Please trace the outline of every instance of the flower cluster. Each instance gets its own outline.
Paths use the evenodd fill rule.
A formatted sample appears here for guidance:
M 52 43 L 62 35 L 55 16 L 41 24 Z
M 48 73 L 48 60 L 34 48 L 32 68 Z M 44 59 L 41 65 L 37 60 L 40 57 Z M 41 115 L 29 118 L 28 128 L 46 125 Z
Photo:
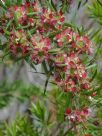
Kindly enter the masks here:
M 51 26 L 53 26 L 59 28 L 60 28 L 61 24 L 63 23 L 65 19 L 61 11 L 59 12 L 53 12 L 49 9 L 43 9 L 41 16 L 40 15 L 42 23 L 47 24 Z
M 22 25 L 26 25 L 31 24 L 32 25 L 33 23 L 33 26 L 35 22 L 36 24 L 36 20 L 34 18 L 30 18 L 29 15 L 29 13 L 32 13 L 41 12 L 41 9 L 38 3 L 39 2 L 35 2 L 29 3 L 31 2 L 27 2 L 25 3 L 20 6 L 13 6 L 9 8 L 7 14 L 6 13 L 6 17 L 9 21 L 9 19 L 13 19 L 13 18 L 17 20 L 18 22 L 18 24 Z M 35 14 L 34 14 L 35 16 L 37 15 Z
M 75 33 L 71 28 L 68 28 L 66 29 L 60 33 L 56 35 L 55 39 L 57 42 L 59 47 L 65 46 L 69 46 L 69 47 L 71 51 L 75 51 L 79 53 L 88 53 L 88 54 L 92 53 L 92 46 L 91 48 L 92 44 L 87 36 L 83 35 L 85 36 L 80 36 L 80 35 Z
M 90 109 L 86 108 L 85 108 L 81 110 L 77 110 L 77 109 L 74 111 L 73 111 L 69 108 L 67 108 L 65 114 L 66 118 L 72 122 L 86 122 L 90 115 Z
M 87 70 L 85 65 L 82 60 L 82 56 L 83 54 L 90 55 L 91 52 L 92 54 L 92 44 L 89 39 L 88 36 L 84 35 L 82 36 L 71 27 L 67 27 L 66 25 L 62 25 L 65 23 L 65 18 L 61 11 L 53 11 L 48 7 L 49 8 L 42 7 L 41 9 L 41 6 L 38 1 L 34 2 L 28 2 L 24 3 L 20 6 L 13 6 L 9 7 L 5 16 L 6 17 L 6 21 L 4 22 L 3 26 L 9 21 L 6 28 L 7 32 L 9 29 L 9 34 L 7 35 L 9 46 L 10 51 L 14 56 L 19 57 L 23 57 L 23 59 L 26 55 L 29 59 L 30 63 L 38 64 L 44 62 L 45 60 L 48 67 L 48 73 L 47 74 L 51 73 L 51 77 L 52 75 L 54 81 L 66 94 L 70 92 L 73 96 L 77 95 L 78 93 L 81 94 L 82 92 L 90 90 L 90 84 Z M 78 109 L 75 110 L 67 109 L 65 113 L 67 118 L 71 121 L 74 122 L 81 122 L 86 121 L 89 116 L 90 112 L 88 108 L 83 108 L 82 110 Z M 0 28 L 0 32 L 5 32 L 2 28 Z M 12 20 L 14 22 L 10 22 Z M 95 93 L 92 95 L 96 95 Z M 9 24 L 12 23 L 11 25 Z
M 68 28 L 64 30 L 60 33 L 56 35 L 55 39 L 57 42 L 59 47 L 63 46 L 72 42 L 72 38 L 74 37 L 74 34 L 71 28 Z
M 55 56 L 54 63 L 56 64 L 55 73 L 55 77 L 54 75 L 55 81 L 58 85 L 59 86 L 66 92 L 77 92 L 81 90 L 85 90 L 89 89 L 90 85 L 89 87 L 89 80 L 87 74 L 87 70 L 86 72 L 85 67 L 81 62 L 81 60 L 77 57 L 75 53 L 73 53 L 69 56 L 65 55 L 57 55 L 57 61 L 56 63 L 56 58 Z

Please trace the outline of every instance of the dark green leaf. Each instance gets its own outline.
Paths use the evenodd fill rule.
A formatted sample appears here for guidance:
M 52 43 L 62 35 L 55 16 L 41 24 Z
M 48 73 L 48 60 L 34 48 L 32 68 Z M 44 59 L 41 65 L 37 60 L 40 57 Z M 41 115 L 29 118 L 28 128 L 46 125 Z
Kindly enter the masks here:
M 82 1 L 83 0 L 79 0 L 78 4 L 78 8 L 76 9 L 79 9 L 81 5 Z
M 90 78 L 90 82 L 92 82 L 96 76 L 97 74 L 97 69 L 96 69 L 91 79 Z
M 102 7 L 102 3 L 99 1 L 101 0 L 97 0 L 97 1 Z
M 22 5 L 23 1 L 24 0 L 17 0 L 17 5 Z

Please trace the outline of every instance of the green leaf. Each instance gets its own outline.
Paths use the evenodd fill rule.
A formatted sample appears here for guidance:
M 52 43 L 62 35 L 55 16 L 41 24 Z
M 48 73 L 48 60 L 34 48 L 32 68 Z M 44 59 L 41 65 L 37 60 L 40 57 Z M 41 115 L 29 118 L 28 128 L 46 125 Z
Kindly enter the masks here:
M 28 25 L 24 26 L 19 25 L 17 28 L 18 29 L 26 29 L 30 27 L 29 23 Z
M 22 5 L 23 1 L 24 0 L 17 0 L 17 5 Z
M 99 1 L 101 0 L 97 0 L 97 1 L 102 7 L 102 3 Z
M 93 31 L 91 32 L 94 34 L 92 34 L 90 38 L 92 39 L 98 35 L 100 31 L 100 27 L 96 32 L 93 33 Z
M 8 7 L 10 7 L 12 3 L 11 4 L 11 0 L 5 0 L 5 5 Z
M 5 4 L 2 0 L 0 0 L 0 6 L 6 10 L 7 10 L 7 8 Z
M 49 7 L 52 11 L 56 11 L 56 8 L 52 0 L 48 0 L 46 1 L 47 7 Z
M 44 94 L 45 95 L 47 89 L 48 81 L 49 83 L 50 76 L 48 76 L 45 83 Z
M 43 61 L 42 64 L 44 71 L 46 74 L 47 76 L 49 72 L 49 71 L 47 67 L 47 65 L 45 61 Z
M 61 9 L 64 14 L 66 12 L 68 7 L 67 2 L 68 1 L 64 0 L 64 3 L 62 5 L 62 9 Z
M 86 69 L 86 70 L 97 66 L 96 62 L 95 64 L 87 66 Z
M 91 79 L 90 78 L 90 82 L 92 82 L 96 76 L 97 74 L 97 69 L 96 69 Z
M 56 8 L 56 7 L 53 2 L 54 1 L 50 0 L 49 1 L 53 10 L 56 11 L 57 11 Z
M 32 63 L 29 65 L 37 72 L 35 65 Z
M 4 31 L 6 36 L 7 34 L 9 37 L 10 33 L 10 32 L 5 29 Z
M 82 36 L 83 35 L 85 31 L 83 26 L 79 28 L 77 26 L 77 30 L 80 36 Z
M 30 31 L 29 32 L 29 28 L 27 31 L 30 38 L 32 37 L 32 35 Z
M 13 19 L 11 19 L 8 23 L 6 27 L 6 30 L 9 28 L 13 21 Z
M 60 52 L 62 50 L 60 48 L 57 48 L 49 50 L 49 53 L 54 54 L 56 54 Z
M 31 12 L 26 14 L 29 16 L 31 16 L 40 14 L 40 12 Z
M 17 16 L 15 12 L 14 14 L 14 20 L 17 27 L 19 26 Z
M 32 30 L 30 30 L 31 35 L 35 33 L 37 29 L 35 26 Z
M 65 22 L 63 25 L 63 27 L 73 27 L 73 24 L 68 22 Z
M 79 9 L 81 6 L 82 0 L 79 0 L 77 9 Z
M 44 103 L 40 103 L 39 100 L 36 104 L 32 104 L 32 106 L 31 111 L 36 118 L 34 118 L 38 120 L 36 121 L 42 122 L 43 121 L 44 123 L 45 119 L 45 108 L 43 104 Z

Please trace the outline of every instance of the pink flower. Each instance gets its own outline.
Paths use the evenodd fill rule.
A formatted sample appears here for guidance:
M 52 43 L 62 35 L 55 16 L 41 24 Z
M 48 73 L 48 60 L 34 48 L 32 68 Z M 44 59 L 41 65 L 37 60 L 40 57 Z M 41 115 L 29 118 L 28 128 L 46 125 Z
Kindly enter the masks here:
M 14 15 L 16 15 L 16 19 L 17 17 L 19 23 L 22 24 L 27 20 L 27 17 L 26 10 L 25 6 L 13 6 L 9 8 L 6 16 L 8 16 L 6 17 L 10 19 L 14 17 Z
M 77 51 L 81 52 L 82 53 L 83 52 L 89 54 L 93 52 L 91 50 L 92 46 L 91 48 L 92 44 L 89 39 L 86 35 L 82 36 L 80 36 L 77 34 L 75 39 L 75 43 L 76 47 L 75 47 Z
M 71 29 L 72 28 L 68 28 L 66 29 L 60 33 L 55 36 L 55 40 L 57 41 L 59 47 L 64 46 L 64 45 L 69 43 L 73 41 L 72 40 L 73 33 Z
M 36 34 L 32 36 L 31 40 L 33 47 L 31 56 L 32 60 L 32 61 L 36 61 L 37 63 L 41 63 L 43 60 L 48 58 L 48 52 L 51 47 L 51 43 L 49 38 L 44 37 L 40 34 Z
M 68 28 L 64 30 L 60 33 L 56 35 L 54 39 L 57 41 L 59 47 L 65 46 L 70 49 L 68 50 L 72 52 L 73 51 L 79 54 L 86 53 L 88 54 L 92 53 L 92 46 L 91 48 L 92 44 L 87 36 L 83 35 L 85 36 L 81 36 L 73 31 L 71 28 Z
M 30 49 L 29 45 L 29 41 L 28 41 L 26 32 L 23 30 L 18 30 L 16 31 L 12 31 L 10 37 L 10 50 L 13 54 L 14 55 L 18 56 L 16 55 L 20 53 L 25 56 L 27 53 L 28 55 L 28 53 Z
M 95 97 L 97 94 L 97 92 L 93 92 L 92 95 L 92 97 Z
M 53 12 L 49 9 L 44 9 L 42 10 L 43 14 L 40 15 L 40 16 L 42 23 L 44 23 L 45 25 L 45 23 L 55 27 L 57 27 L 64 22 L 65 19 L 63 15 L 59 12 Z
M 83 108 L 85 109 L 79 110 L 77 109 L 72 111 L 72 109 L 70 113 L 69 112 L 68 110 L 69 115 L 68 113 L 67 115 L 66 113 L 66 118 L 67 118 L 72 122 L 86 122 L 89 117 L 90 113 L 89 115 L 89 109 L 87 108 Z

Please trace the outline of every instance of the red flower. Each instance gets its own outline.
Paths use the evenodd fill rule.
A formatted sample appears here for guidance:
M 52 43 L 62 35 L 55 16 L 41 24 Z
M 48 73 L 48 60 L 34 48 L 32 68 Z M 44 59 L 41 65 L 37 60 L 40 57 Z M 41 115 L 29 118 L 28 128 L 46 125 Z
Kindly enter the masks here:
M 93 92 L 92 95 L 94 98 L 97 94 L 97 92 Z
M 60 20 L 60 22 L 64 22 L 65 18 L 63 17 L 61 17 Z
M 81 85 L 82 89 L 89 89 L 89 84 L 88 83 L 84 83 Z
M 76 110 L 78 109 L 71 111 L 70 110 L 69 108 L 68 111 L 67 118 L 72 122 L 86 122 L 89 116 L 89 112 L 88 109 L 84 108 L 83 110 Z
M 0 33 L 2 33 L 3 35 L 4 31 L 3 28 L 0 27 Z
M 70 113 L 72 112 L 70 108 L 67 108 L 65 112 L 66 115 L 72 114 Z

